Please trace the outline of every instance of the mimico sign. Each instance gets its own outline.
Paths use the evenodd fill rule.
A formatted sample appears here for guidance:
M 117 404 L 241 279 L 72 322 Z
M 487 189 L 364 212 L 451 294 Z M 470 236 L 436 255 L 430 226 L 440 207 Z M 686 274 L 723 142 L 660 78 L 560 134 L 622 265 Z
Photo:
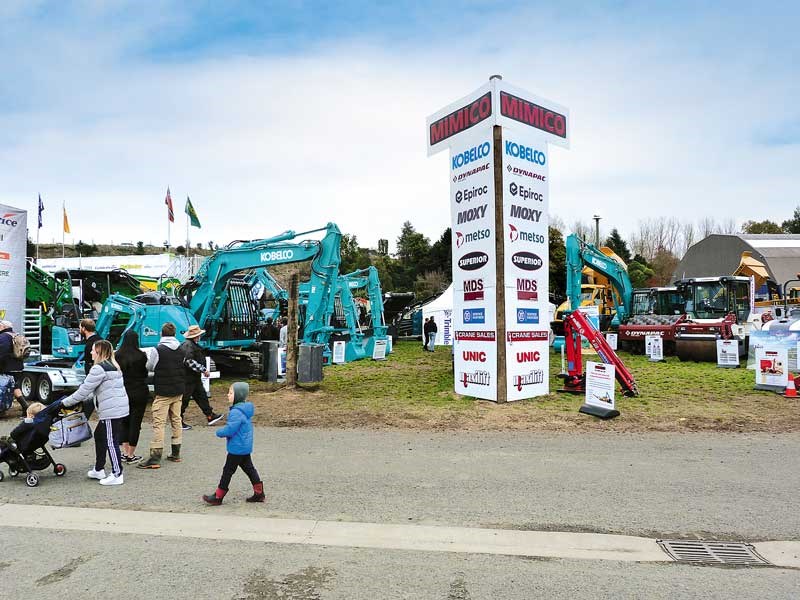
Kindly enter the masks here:
M 548 255 L 549 197 L 549 143 L 569 147 L 570 119 L 567 108 L 505 83 L 500 77 L 492 77 L 488 83 L 426 118 L 428 156 L 448 149 L 453 263 L 454 390 L 459 394 L 501 402 L 549 394 L 549 333 L 547 329 L 549 272 Z

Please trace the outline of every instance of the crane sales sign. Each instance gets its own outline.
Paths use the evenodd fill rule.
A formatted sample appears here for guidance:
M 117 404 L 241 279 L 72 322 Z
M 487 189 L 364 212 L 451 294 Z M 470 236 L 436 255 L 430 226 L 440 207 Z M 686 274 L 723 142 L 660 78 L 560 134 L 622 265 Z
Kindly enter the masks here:
M 27 239 L 27 212 L 13 207 L 0 204 L 0 320 L 7 320 L 12 322 L 16 332 L 22 333 L 24 328 L 23 315 L 26 299 L 26 261 Z

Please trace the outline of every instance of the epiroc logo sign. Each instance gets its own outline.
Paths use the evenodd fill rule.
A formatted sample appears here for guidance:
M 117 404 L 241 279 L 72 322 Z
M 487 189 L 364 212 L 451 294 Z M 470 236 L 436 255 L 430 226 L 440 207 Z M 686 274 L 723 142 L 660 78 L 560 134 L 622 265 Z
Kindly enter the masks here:
M 468 202 L 475 198 L 479 197 L 483 195 L 488 194 L 488 185 L 482 186 L 476 186 L 471 189 L 463 190 L 458 190 L 455 195 L 455 201 L 460 204 L 463 201 Z
M 524 187 L 513 182 L 509 184 L 509 191 L 512 196 L 517 196 L 524 200 L 530 199 L 541 202 L 545 201 L 542 193 L 534 191 L 533 189 Z
M 463 320 L 464 324 L 485 324 L 485 308 L 476 308 L 474 309 L 463 309 Z

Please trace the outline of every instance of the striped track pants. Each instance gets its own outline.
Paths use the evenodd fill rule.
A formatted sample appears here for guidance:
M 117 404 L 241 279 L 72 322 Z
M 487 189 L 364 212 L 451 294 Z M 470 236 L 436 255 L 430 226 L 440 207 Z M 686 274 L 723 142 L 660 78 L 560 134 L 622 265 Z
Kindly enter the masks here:
M 123 469 L 119 444 L 122 437 L 123 418 L 116 419 L 104 419 L 99 421 L 94 433 L 96 456 L 95 470 L 99 471 L 105 468 L 106 460 L 106 453 L 110 457 L 112 473 L 116 476 L 120 475 Z

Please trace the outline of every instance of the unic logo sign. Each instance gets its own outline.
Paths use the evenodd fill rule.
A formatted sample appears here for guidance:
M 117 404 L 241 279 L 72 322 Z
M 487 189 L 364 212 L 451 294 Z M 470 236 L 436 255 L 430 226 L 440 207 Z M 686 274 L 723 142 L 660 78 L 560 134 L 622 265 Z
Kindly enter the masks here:
M 462 356 L 463 360 L 467 362 L 486 362 L 487 358 L 486 356 L 486 352 L 482 351 L 463 351 Z
M 464 301 L 476 301 L 484 299 L 484 284 L 483 279 L 468 279 L 464 280 Z
M 516 352 L 516 363 L 537 362 L 540 360 L 541 356 L 539 351 L 528 351 L 524 352 Z
M 543 193 L 536 192 L 532 189 L 517 185 L 516 183 L 512 182 L 509 186 L 510 193 L 514 196 L 518 196 L 524 200 L 531 199 L 541 202 L 545 201 Z
M 488 193 L 488 185 L 482 186 L 476 186 L 471 189 L 463 190 L 457 190 L 455 197 L 456 203 L 460 203 L 463 201 L 467 202 L 473 199 Z
M 463 152 L 458 153 L 452 156 L 452 169 L 454 170 L 476 161 L 483 159 L 489 155 L 491 151 L 491 145 L 488 141 L 476 146 L 475 146 Z
M 459 378 L 465 388 L 471 385 L 489 386 L 491 378 L 489 371 L 475 371 L 473 372 L 465 372 L 461 373 Z
M 457 216 L 457 224 L 461 224 L 469 222 L 481 218 L 486 214 L 487 206 L 489 205 L 485 204 L 481 206 L 469 209 L 459 212 Z
M 517 298 L 520 300 L 538 300 L 537 279 L 517 278 L 516 282 L 517 294 Z
M 456 231 L 456 242 L 457 248 L 460 248 L 463 244 L 489 238 L 492 232 L 488 228 L 464 234 L 460 232 Z
M 512 385 L 520 392 L 524 386 L 544 383 L 544 374 L 543 370 L 533 370 L 526 374 L 516 375 L 512 377 Z
M 293 258 L 293 250 L 289 249 L 285 249 L 287 250 L 282 250 L 263 252 L 260 255 L 260 261 L 270 261 L 289 260 Z
M 467 270 L 467 271 L 479 269 L 488 263 L 489 258 L 487 254 L 483 252 L 471 252 L 460 258 L 457 265 L 463 270 Z
M 524 270 L 532 271 L 537 270 L 542 267 L 543 262 L 542 259 L 535 254 L 523 251 L 524 252 L 518 252 L 512 255 L 512 263 L 516 266 Z
M 542 235 L 537 233 L 520 230 L 512 224 L 508 224 L 509 228 L 509 238 L 511 242 L 522 241 L 522 242 L 539 243 L 545 243 L 545 237 Z

